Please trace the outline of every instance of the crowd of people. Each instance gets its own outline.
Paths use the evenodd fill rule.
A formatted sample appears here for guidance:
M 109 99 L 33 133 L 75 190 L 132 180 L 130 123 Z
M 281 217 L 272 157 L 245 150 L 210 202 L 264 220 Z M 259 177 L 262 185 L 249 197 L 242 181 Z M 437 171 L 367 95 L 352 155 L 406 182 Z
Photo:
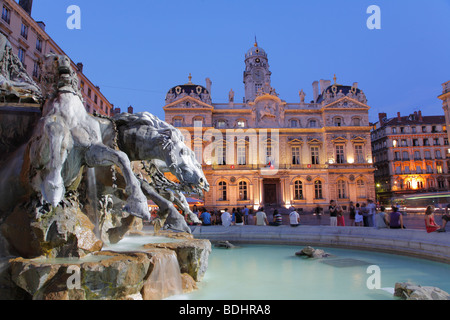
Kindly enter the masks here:
M 390 212 L 386 212 L 386 208 L 383 206 L 377 208 L 376 204 L 371 200 L 361 204 L 350 202 L 349 206 L 344 208 L 334 200 L 331 200 L 328 210 L 330 221 L 330 226 L 346 226 L 346 220 L 344 214 L 348 213 L 348 225 L 356 227 L 371 227 L 379 229 L 406 229 L 403 214 L 398 205 L 392 205 Z M 219 225 L 224 226 L 240 225 L 277 226 L 283 225 L 283 216 L 279 211 L 275 209 L 272 214 L 272 220 L 268 221 L 268 216 L 264 210 L 264 207 L 260 207 L 256 212 L 251 208 L 244 207 L 240 208 L 232 208 L 231 213 L 228 208 L 220 211 L 216 210 L 209 211 L 204 208 L 198 208 L 194 206 L 193 211 L 201 221 L 203 226 Z M 434 216 L 435 208 L 431 205 L 426 208 L 424 225 L 427 232 L 445 232 L 446 224 L 450 220 L 449 203 L 442 218 L 442 226 L 437 224 Z M 292 206 L 289 210 L 289 226 L 296 227 L 301 224 L 301 209 L 296 209 Z M 314 215 L 320 220 L 323 213 L 323 207 L 317 206 L 314 210 Z M 187 221 L 191 225 L 195 223 L 191 221 Z

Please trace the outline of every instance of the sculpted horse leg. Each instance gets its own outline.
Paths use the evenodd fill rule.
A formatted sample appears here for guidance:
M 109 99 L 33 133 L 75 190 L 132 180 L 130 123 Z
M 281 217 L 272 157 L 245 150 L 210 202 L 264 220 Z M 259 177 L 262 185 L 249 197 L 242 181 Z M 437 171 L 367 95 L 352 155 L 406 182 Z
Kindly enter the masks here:
M 186 222 L 183 216 L 177 211 L 172 202 L 161 195 L 144 179 L 139 179 L 141 183 L 144 193 L 153 201 L 158 205 L 160 211 L 159 215 L 165 222 L 165 228 L 169 228 L 174 230 L 192 233 Z
M 65 193 L 64 181 L 62 177 L 62 171 L 64 163 L 67 158 L 67 153 L 71 143 L 70 133 L 62 124 L 57 121 L 57 118 L 45 119 L 42 127 L 42 131 L 38 139 L 32 142 L 30 150 L 30 163 L 35 166 L 38 164 L 46 169 L 42 170 L 37 168 L 38 175 L 34 179 L 35 184 L 34 189 L 41 192 L 44 199 L 46 201 L 55 207 L 64 199 Z
M 127 203 L 123 210 L 144 220 L 150 220 L 150 215 L 148 207 L 147 199 L 142 192 L 140 183 L 139 182 L 133 173 L 130 161 L 125 153 L 111 149 L 103 145 L 92 145 L 86 153 L 85 157 L 86 163 L 89 167 L 107 166 L 116 165 L 121 169 L 126 183 L 126 188 L 125 190 L 128 195 Z

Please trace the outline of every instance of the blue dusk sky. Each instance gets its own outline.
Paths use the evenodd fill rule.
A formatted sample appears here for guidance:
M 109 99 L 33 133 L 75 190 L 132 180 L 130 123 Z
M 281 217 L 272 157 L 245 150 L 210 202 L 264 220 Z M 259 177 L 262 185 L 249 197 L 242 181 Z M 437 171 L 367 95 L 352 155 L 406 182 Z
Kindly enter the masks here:
M 370 0 L 317 0 L 313 1 L 293 0 L 140 0 L 119 1 L 115 0 L 34 0 L 32 16 L 35 20 L 45 22 L 47 32 L 75 62 L 84 62 L 84 72 L 101 90 L 111 103 L 125 111 L 130 104 L 136 112 L 148 111 L 164 119 L 163 107 L 166 93 L 171 87 L 188 82 L 188 76 L 191 72 L 194 83 L 204 85 L 208 76 L 212 81 L 212 97 L 214 102 L 227 102 L 230 89 L 234 89 L 237 102 L 242 101 L 244 94 L 243 74 L 245 53 L 253 46 L 256 34 L 259 46 L 268 53 L 273 86 L 286 102 L 300 102 L 298 93 L 302 88 L 307 95 L 306 101 L 312 100 L 312 84 L 315 80 L 332 79 L 335 73 L 340 84 L 351 85 L 356 81 L 367 96 L 371 121 L 377 121 L 379 112 L 385 112 L 392 118 L 399 112 L 405 115 L 420 110 L 426 115 L 443 115 L 442 104 L 438 97 L 442 91 L 441 84 L 450 80 L 450 0 Z M 81 30 L 69 30 L 65 23 L 70 15 L 66 11 L 71 4 L 81 8 Z M 381 10 L 381 30 L 370 30 L 366 23 L 370 15 L 366 12 L 369 5 L 377 5 Z

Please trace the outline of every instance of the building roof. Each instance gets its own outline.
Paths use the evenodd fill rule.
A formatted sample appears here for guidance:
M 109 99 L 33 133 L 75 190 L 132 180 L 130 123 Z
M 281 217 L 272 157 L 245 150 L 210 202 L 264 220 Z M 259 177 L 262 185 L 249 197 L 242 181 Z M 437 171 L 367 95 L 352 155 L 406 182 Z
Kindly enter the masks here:
M 335 84 L 334 84 L 332 85 L 331 85 L 320 94 L 317 99 L 316 103 L 321 103 L 324 99 L 325 94 L 328 90 L 330 93 L 334 93 L 336 94 L 340 92 L 342 89 L 342 93 L 345 95 L 346 95 L 353 90 L 353 87 L 351 86 Z M 362 91 L 360 89 L 356 89 L 356 94 L 358 94 Z M 333 88 L 336 87 L 336 89 Z
M 421 116 L 421 119 L 418 113 L 416 114 L 412 114 L 408 116 L 390 118 L 385 121 L 384 122 L 384 126 L 409 125 L 418 125 L 441 124 L 445 124 L 445 116 Z

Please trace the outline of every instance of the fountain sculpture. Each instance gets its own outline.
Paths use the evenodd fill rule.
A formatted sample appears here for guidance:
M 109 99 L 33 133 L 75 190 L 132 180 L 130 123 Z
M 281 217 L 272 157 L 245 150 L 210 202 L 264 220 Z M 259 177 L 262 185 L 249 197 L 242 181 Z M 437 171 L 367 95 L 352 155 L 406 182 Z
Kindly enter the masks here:
M 87 113 L 83 103 L 76 72 L 72 69 L 70 59 L 65 56 L 50 54 L 43 60 L 40 88 L 28 75 L 6 39 L 0 35 L 0 93 L 3 104 L 39 103 L 43 114 L 33 129 L 30 140 L 3 158 L 0 173 L 0 255 L 2 262 L 0 269 L 0 298 L 69 299 L 97 299 L 164 298 L 164 293 L 154 293 L 155 284 L 151 279 L 164 277 L 164 266 L 171 265 L 161 261 L 165 259 L 172 261 L 176 255 L 182 273 L 187 273 L 196 281 L 200 281 L 206 269 L 211 245 L 208 241 L 193 239 L 184 218 L 185 214 L 198 223 L 198 218 L 191 212 L 182 192 L 201 193 L 209 190 L 209 185 L 192 151 L 186 147 L 180 131 L 149 113 L 122 114 L 109 118 Z M 167 236 L 181 239 L 175 244 L 153 246 L 149 244 L 135 252 L 121 253 L 102 250 L 104 243 L 117 243 L 129 232 L 136 220 L 150 221 L 148 200 L 153 200 L 160 208 L 156 225 L 172 232 L 164 231 Z M 71 291 L 67 287 L 68 272 L 74 265 L 81 269 L 84 276 L 78 287 Z M 133 172 L 132 162 L 142 161 L 143 172 Z M 180 183 L 175 183 L 166 178 L 166 171 L 174 175 Z M 152 273 L 156 269 L 159 277 Z

